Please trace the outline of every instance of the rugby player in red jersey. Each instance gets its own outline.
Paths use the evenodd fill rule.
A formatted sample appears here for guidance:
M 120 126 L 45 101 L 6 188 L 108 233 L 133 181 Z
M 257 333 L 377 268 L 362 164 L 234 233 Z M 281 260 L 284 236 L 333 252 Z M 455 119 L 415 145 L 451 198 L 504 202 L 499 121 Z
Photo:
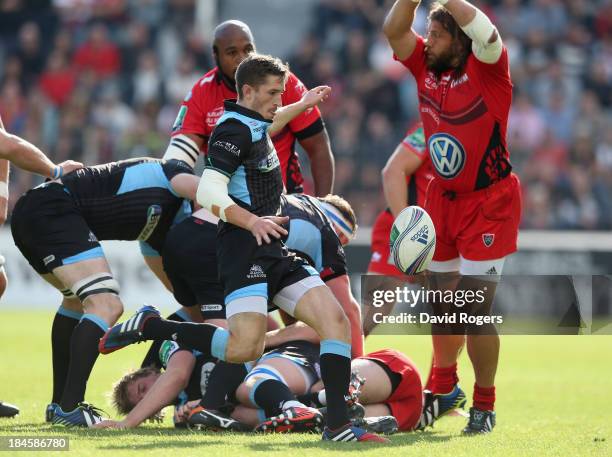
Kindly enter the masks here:
M 200 152 L 207 153 L 210 135 L 217 121 L 224 112 L 223 100 L 237 98 L 235 75 L 237 67 L 247 56 L 255 51 L 254 38 L 248 25 L 240 21 L 230 20 L 220 24 L 214 31 L 213 53 L 217 66 L 202 77 L 193 87 L 184 100 L 172 129 L 172 138 L 164 158 L 174 158 L 186 161 L 194 165 Z M 295 147 L 296 138 L 309 156 L 316 196 L 324 196 L 332 192 L 334 173 L 334 163 L 328 135 L 318 107 L 314 107 L 299 115 L 272 138 L 280 163 L 283 181 L 288 193 L 298 193 L 303 191 L 303 178 Z M 306 87 L 294 74 L 290 72 L 282 98 L 283 106 L 298 102 L 307 91 Z
M 392 154 L 382 172 L 384 193 L 388 207 L 379 214 L 372 229 L 371 258 L 368 268 L 368 274 L 383 275 L 379 278 L 372 278 L 368 279 L 368 285 L 378 289 L 392 290 L 397 286 L 403 286 L 408 278 L 396 267 L 390 254 L 389 242 L 391 229 L 395 218 L 403 209 L 410 205 L 423 206 L 427 187 L 432 177 L 431 166 L 425 143 L 422 123 L 418 122 L 409 128 L 405 137 Z M 387 309 L 374 308 L 366 297 L 364 303 L 366 303 L 363 322 L 364 336 L 368 335 L 376 325 L 373 319 L 372 312 L 381 313 L 386 315 L 390 313 L 394 304 L 390 303 Z
M 425 206 L 436 227 L 437 247 L 430 267 L 432 287 L 439 289 L 484 290 L 484 307 L 490 309 L 496 288 L 506 257 L 516 251 L 521 208 L 520 185 L 518 178 L 513 174 L 506 145 L 507 120 L 511 103 L 512 87 L 509 71 L 508 54 L 495 27 L 484 14 L 465 0 L 442 0 L 430 11 L 426 39 L 418 35 L 410 28 L 420 0 L 396 0 L 385 20 L 383 30 L 395 54 L 395 58 L 410 70 L 417 82 L 420 112 L 430 156 L 436 175 L 428 189 Z M 491 325 L 470 329 L 467 339 L 467 351 L 475 371 L 474 402 L 464 433 L 489 433 L 495 425 L 495 377 L 499 355 L 499 337 Z M 441 335 L 433 331 L 434 363 L 432 387 L 438 401 L 440 415 L 465 403 L 465 396 L 457 385 L 456 359 L 466 339 L 463 334 Z

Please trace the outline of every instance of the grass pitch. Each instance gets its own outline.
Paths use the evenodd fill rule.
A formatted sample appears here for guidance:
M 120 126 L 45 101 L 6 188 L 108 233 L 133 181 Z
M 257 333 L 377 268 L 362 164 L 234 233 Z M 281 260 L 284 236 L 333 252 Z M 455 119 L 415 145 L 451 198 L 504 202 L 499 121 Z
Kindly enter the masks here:
M 147 425 L 131 431 L 96 431 L 55 428 L 44 423 L 44 409 L 50 398 L 51 380 L 50 331 L 53 314 L 48 312 L 1 311 L 0 316 L 0 399 L 17 404 L 22 412 L 16 419 L 0 419 L 0 436 L 70 437 L 70 450 L 67 455 L 80 456 L 192 456 L 242 455 L 320 457 L 353 454 L 373 456 L 451 456 L 456 457 L 546 455 L 557 456 L 612 455 L 612 336 L 502 336 L 502 352 L 497 384 L 497 403 L 498 425 L 490 436 L 464 437 L 459 434 L 466 420 L 459 417 L 444 418 L 427 432 L 398 434 L 391 437 L 391 445 L 322 443 L 316 435 L 289 435 L 261 436 L 202 433 L 173 430 L 170 416 L 160 425 Z M 100 358 L 90 379 L 87 400 L 104 409 L 114 417 L 106 396 L 112 385 L 125 371 L 138 365 L 146 349 L 145 345 L 139 345 Z M 425 377 L 431 355 L 429 338 L 420 336 L 374 336 L 366 342 L 368 351 L 388 346 L 396 348 L 412 357 Z M 463 354 L 459 364 L 461 383 L 467 395 L 471 396 L 473 377 L 467 355 Z M 0 456 L 11 455 L 26 456 L 31 452 L 0 451 Z M 41 451 L 32 455 L 50 455 L 50 451 Z

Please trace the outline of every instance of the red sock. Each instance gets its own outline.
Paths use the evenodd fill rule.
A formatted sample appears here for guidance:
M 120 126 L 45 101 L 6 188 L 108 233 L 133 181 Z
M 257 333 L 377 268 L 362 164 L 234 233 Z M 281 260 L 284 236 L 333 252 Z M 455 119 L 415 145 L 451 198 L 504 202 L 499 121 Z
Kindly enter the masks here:
M 457 364 L 447 367 L 438 367 L 434 366 L 432 370 L 431 389 L 434 394 L 446 394 L 451 392 L 458 381 L 457 370 Z
M 473 405 L 478 409 L 485 411 L 490 411 L 494 410 L 495 396 L 495 386 L 484 388 L 474 384 Z

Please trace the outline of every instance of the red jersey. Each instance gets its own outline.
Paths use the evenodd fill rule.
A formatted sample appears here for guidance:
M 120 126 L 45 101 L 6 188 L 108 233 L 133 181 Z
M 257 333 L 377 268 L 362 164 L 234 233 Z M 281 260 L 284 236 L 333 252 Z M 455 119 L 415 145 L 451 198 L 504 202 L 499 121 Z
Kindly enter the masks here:
M 447 190 L 463 193 L 485 188 L 510 174 L 512 168 L 506 146 L 507 123 L 512 97 L 512 84 L 510 79 L 508 55 L 505 47 L 496 64 L 481 63 L 472 53 L 468 58 L 464 71 L 459 77 L 454 77 L 451 70 L 438 77 L 426 67 L 423 37 L 417 36 L 417 44 L 410 57 L 401 62 L 413 73 L 417 83 L 420 113 L 423 122 L 428 151 L 440 185 Z
M 201 151 L 205 154 L 208 148 L 208 141 L 217 121 L 224 112 L 223 100 L 238 98 L 234 88 L 230 88 L 223 79 L 219 68 L 215 68 L 203 76 L 193 87 L 182 103 L 179 113 L 172 129 L 172 136 L 180 134 L 194 134 L 202 136 L 205 141 Z M 306 111 L 295 118 L 282 130 L 272 138 L 280 162 L 284 183 L 288 193 L 302 192 L 303 180 L 297 154 L 295 150 L 295 139 L 306 138 L 323 130 L 323 125 L 319 109 L 315 107 Z M 290 72 L 282 98 L 283 106 L 299 101 L 307 90 L 305 86 L 294 74 Z
M 392 372 L 397 373 L 401 376 L 401 380 L 398 386 L 384 403 L 388 405 L 392 414 L 397 420 L 400 431 L 410 431 L 418 424 L 422 411 L 423 403 L 422 388 L 422 384 L 419 372 L 417 368 L 411 360 L 405 354 L 393 349 L 383 349 L 371 353 L 359 358 L 374 360 L 386 365 Z

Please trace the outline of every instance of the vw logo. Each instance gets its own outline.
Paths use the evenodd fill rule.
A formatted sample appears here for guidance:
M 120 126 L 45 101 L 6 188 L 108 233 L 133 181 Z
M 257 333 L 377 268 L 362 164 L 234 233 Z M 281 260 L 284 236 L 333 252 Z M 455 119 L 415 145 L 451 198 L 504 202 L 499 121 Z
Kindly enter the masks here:
M 440 176 L 446 179 L 451 179 L 457 176 L 462 170 L 465 164 L 466 156 L 464 149 L 460 142 L 451 135 L 444 133 L 438 133 L 433 135 L 429 138 L 428 145 L 431 160 L 436 170 Z

